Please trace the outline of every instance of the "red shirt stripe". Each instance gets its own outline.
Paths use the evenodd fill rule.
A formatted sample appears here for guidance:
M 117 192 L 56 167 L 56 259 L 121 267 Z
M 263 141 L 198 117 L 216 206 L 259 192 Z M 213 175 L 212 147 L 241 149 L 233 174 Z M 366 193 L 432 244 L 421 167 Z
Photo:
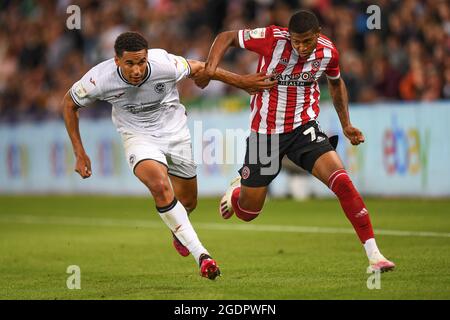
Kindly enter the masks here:
M 269 102 L 269 109 L 267 119 L 267 133 L 271 133 L 275 130 L 276 120 L 276 116 L 278 101 L 278 86 L 275 86 L 271 91 Z M 284 61 L 289 61 L 291 54 L 292 48 L 289 42 L 286 42 L 283 52 L 279 61 L 274 71 L 277 74 L 282 74 L 286 68 L 287 64 L 281 62 Z
M 297 106 L 297 94 L 298 88 L 293 86 L 289 86 L 287 95 L 286 104 L 286 113 L 284 123 L 284 132 L 289 132 L 293 130 L 294 123 L 295 117 L 295 113 Z M 304 61 L 298 61 L 294 67 L 293 71 L 292 71 L 291 75 L 299 74 L 303 69 Z

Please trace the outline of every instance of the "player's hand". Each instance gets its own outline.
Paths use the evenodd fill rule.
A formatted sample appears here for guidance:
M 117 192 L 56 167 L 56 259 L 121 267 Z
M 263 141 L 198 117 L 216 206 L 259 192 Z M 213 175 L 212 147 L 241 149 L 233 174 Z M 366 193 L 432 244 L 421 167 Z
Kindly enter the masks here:
M 91 163 L 89 158 L 86 153 L 82 153 L 76 156 L 76 160 L 75 171 L 84 179 L 90 177 L 92 173 L 91 170 Z
M 213 76 L 215 72 L 208 69 L 204 69 L 196 73 L 194 80 L 195 84 L 202 89 L 204 89 L 209 83 Z
M 357 128 L 350 125 L 350 126 L 345 127 L 343 131 L 345 136 L 349 139 L 352 145 L 359 145 L 359 144 L 364 142 L 365 140 L 365 138 L 361 131 Z
M 266 75 L 265 72 L 261 72 L 254 74 L 242 75 L 242 83 L 240 87 L 251 95 L 258 93 L 260 91 L 271 89 L 273 87 L 277 84 L 277 80 L 271 80 L 272 75 Z

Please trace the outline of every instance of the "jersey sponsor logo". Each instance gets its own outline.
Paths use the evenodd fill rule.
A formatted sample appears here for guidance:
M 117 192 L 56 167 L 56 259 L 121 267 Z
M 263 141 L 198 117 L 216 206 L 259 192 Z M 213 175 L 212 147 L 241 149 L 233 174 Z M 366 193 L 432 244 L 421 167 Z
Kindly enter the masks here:
M 115 95 L 109 96 L 103 99 L 106 101 L 107 101 L 120 98 L 122 96 L 126 93 L 125 92 L 121 92 L 121 93 Z
M 313 77 L 311 72 L 304 72 L 300 74 L 300 78 L 305 81 L 310 80 L 312 80 Z
M 78 83 L 74 88 L 74 91 L 77 97 L 82 98 L 84 98 L 87 94 L 87 90 L 83 87 L 82 83 Z
M 258 28 L 251 30 L 249 34 L 251 38 L 256 39 L 261 39 L 265 38 L 265 34 L 266 30 L 265 28 Z
M 154 87 L 154 89 L 156 93 L 160 94 L 165 92 L 165 83 L 157 83 Z
M 308 71 L 307 72 L 288 74 L 277 74 L 270 80 L 276 80 L 278 81 L 278 85 L 289 86 L 308 86 L 312 84 L 315 80 L 314 76 L 314 72 Z
M 140 105 L 134 104 L 129 104 L 122 107 L 126 109 L 126 110 L 133 114 L 136 114 L 144 112 L 153 111 L 160 108 L 161 106 L 160 104 L 150 103 L 141 103 Z

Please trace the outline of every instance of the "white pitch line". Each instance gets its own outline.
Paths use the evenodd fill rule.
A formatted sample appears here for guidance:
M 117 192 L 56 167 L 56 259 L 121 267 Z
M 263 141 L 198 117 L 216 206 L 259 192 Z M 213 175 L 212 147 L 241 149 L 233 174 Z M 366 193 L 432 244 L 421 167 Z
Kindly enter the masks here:
M 134 228 L 138 227 L 145 228 L 165 228 L 162 221 L 137 220 L 125 219 L 112 219 L 98 218 L 78 217 L 56 216 L 11 215 L 0 214 L 0 223 L 38 224 L 64 225 L 112 227 L 129 227 Z M 337 234 L 355 234 L 354 230 L 350 228 L 333 228 L 327 227 L 305 226 L 269 225 L 244 224 L 228 223 L 224 221 L 223 223 L 210 223 L 194 222 L 194 228 L 199 229 L 213 230 L 236 231 L 272 232 L 297 233 L 314 233 Z M 431 237 L 450 238 L 450 233 L 421 231 L 386 230 L 381 229 L 374 230 L 377 235 L 384 235 L 406 237 Z

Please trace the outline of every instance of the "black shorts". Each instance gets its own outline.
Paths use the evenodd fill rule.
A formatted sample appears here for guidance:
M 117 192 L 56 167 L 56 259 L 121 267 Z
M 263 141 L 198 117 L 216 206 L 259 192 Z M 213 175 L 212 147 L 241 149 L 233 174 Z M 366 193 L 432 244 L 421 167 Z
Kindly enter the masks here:
M 298 127 L 294 130 L 288 133 L 276 134 L 269 135 L 256 133 L 252 131 L 246 142 L 246 153 L 243 167 L 239 171 L 241 178 L 241 184 L 250 187 L 260 187 L 269 185 L 274 178 L 278 175 L 281 169 L 281 164 L 282 158 L 286 155 L 292 162 L 311 173 L 313 167 L 316 160 L 325 153 L 334 150 L 328 139 L 327 135 L 320 129 L 319 124 L 315 121 L 311 121 L 306 124 Z

